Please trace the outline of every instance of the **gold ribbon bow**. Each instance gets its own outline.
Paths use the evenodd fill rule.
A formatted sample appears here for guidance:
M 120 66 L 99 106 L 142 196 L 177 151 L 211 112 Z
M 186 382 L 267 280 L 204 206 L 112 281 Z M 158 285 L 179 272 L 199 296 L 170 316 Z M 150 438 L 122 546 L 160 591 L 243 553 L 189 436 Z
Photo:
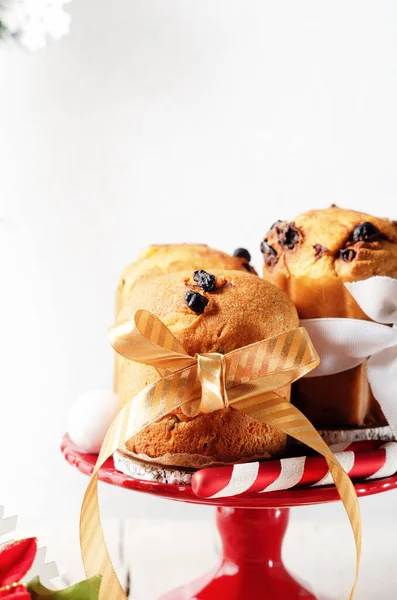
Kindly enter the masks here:
M 338 461 L 316 430 L 301 412 L 274 391 L 289 385 L 319 365 L 318 356 L 305 329 L 299 329 L 243 347 L 227 354 L 211 353 L 189 356 L 175 337 L 159 319 L 147 311 L 139 310 L 133 319 L 110 329 L 110 340 L 116 351 L 128 359 L 155 367 L 161 378 L 140 392 L 126 404 L 114 420 L 107 433 L 82 503 L 80 526 L 81 549 L 87 577 L 103 574 L 99 600 L 127 600 L 115 573 L 105 544 L 100 518 L 97 487 L 99 470 L 109 457 L 132 437 L 152 423 L 179 408 L 189 417 L 211 412 L 230 406 L 275 427 L 313 449 L 326 458 L 329 469 L 352 526 L 356 544 L 356 574 L 349 598 L 353 598 L 358 576 L 361 552 L 361 528 L 360 509 L 354 486 Z

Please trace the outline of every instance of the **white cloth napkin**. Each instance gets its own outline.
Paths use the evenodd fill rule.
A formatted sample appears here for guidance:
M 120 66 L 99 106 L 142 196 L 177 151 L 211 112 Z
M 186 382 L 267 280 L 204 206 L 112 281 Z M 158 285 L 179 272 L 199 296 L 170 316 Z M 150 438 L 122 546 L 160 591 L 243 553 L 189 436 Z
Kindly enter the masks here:
M 397 279 L 377 276 L 366 280 L 344 284 L 365 314 L 375 322 L 345 318 L 302 319 L 300 324 L 306 328 L 321 359 L 321 365 L 311 372 L 306 377 L 315 377 L 334 374 L 351 369 L 367 360 L 368 379 L 375 397 L 378 401 L 386 418 L 397 437 Z

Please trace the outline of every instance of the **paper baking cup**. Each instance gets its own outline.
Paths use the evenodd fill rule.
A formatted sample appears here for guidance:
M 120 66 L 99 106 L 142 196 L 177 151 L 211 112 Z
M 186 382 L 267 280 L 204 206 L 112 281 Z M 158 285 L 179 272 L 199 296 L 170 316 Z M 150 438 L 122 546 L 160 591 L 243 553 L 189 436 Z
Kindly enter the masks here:
M 363 441 L 394 441 L 394 436 L 392 430 L 388 425 L 383 427 L 371 428 L 342 429 L 320 430 L 318 431 L 326 443 L 329 445 L 344 443 L 351 443 Z
M 119 450 L 113 454 L 114 464 L 116 469 L 125 474 L 136 479 L 151 481 L 162 483 L 178 485 L 190 486 L 194 470 L 190 470 L 181 468 L 170 467 L 153 463 L 146 462 L 132 457 Z

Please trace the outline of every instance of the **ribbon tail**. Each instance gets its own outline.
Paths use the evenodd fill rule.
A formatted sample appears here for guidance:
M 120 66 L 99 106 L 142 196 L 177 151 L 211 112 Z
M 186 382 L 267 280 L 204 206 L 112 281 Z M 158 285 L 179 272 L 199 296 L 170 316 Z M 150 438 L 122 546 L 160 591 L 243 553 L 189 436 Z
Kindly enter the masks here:
M 127 600 L 116 575 L 108 553 L 101 525 L 98 497 L 98 471 L 112 454 L 133 436 L 158 419 L 179 408 L 190 398 L 196 388 L 197 368 L 188 368 L 160 380 L 149 386 L 128 402 L 115 418 L 107 433 L 104 441 L 82 503 L 80 522 L 80 536 L 82 556 L 87 578 L 100 574 L 103 576 L 99 596 L 99 600 Z
M 111 598 L 115 600 L 126 600 L 126 596 L 119 582 L 107 549 L 101 524 L 98 500 L 97 486 L 98 482 L 98 475 L 96 471 L 90 481 L 84 497 L 81 513 L 80 522 L 80 540 L 82 556 L 87 577 L 89 578 L 99 574 L 103 576 L 99 596 L 100 600 L 107 600 Z
M 308 419 L 294 406 L 274 392 L 266 395 L 262 399 L 258 398 L 251 406 L 244 406 L 242 402 L 236 402 L 233 406 L 245 413 L 280 430 L 321 454 L 326 460 L 331 474 L 349 519 L 355 540 L 356 552 L 356 567 L 355 578 L 349 596 L 349 600 L 353 598 L 358 579 L 361 558 L 362 534 L 360 508 L 356 492 L 352 482 L 337 459 Z

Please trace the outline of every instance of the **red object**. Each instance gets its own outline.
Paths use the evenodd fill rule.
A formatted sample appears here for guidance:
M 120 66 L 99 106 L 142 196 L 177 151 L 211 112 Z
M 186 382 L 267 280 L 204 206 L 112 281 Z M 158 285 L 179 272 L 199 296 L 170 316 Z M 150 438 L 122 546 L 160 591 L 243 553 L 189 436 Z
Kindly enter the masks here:
M 8 592 L 6 589 L 2 590 L 0 588 L 0 596 L 1 600 L 31 600 L 31 596 L 27 589 L 25 585 L 21 585 L 11 588 Z
M 293 487 L 299 487 L 305 485 L 314 485 L 322 480 L 328 472 L 328 466 L 324 457 L 316 456 L 293 458 L 256 463 L 258 471 L 252 484 L 243 491 L 240 484 L 241 472 L 247 467 L 253 467 L 252 463 L 248 465 L 238 465 L 239 471 L 235 472 L 234 467 L 229 466 L 201 469 L 194 474 L 192 481 L 192 488 L 195 494 L 202 498 L 209 498 L 222 492 L 228 485 L 229 493 L 225 492 L 225 497 L 235 495 L 229 485 L 233 476 L 234 472 L 238 483 L 238 497 L 245 496 L 249 497 L 253 494 L 262 493 L 270 485 L 275 483 L 280 476 L 282 464 L 290 463 L 292 465 L 298 461 L 304 461 L 303 472 L 301 477 Z M 363 480 L 374 475 L 385 466 L 387 456 L 385 448 L 385 442 L 360 442 L 351 444 L 344 452 L 354 453 L 354 461 L 348 474 L 352 480 Z M 396 472 L 395 458 L 391 469 Z M 389 446 L 394 443 L 397 447 L 397 442 L 389 442 Z
M 315 596 L 305 589 L 288 573 L 283 564 L 281 554 L 282 543 L 288 522 L 289 509 L 252 510 L 227 507 L 217 507 L 217 525 L 222 539 L 223 553 L 220 565 L 216 569 L 200 579 L 165 595 L 161 600 L 299 600 L 315 600 Z
M 99 472 L 99 479 L 111 484 L 138 491 L 186 502 L 219 506 L 217 513 L 217 522 L 223 545 L 223 556 L 219 567 L 195 582 L 167 594 L 160 600 L 316 600 L 315 596 L 293 579 L 283 565 L 281 555 L 281 548 L 288 521 L 288 507 L 293 506 L 323 503 L 338 500 L 339 496 L 334 486 L 313 488 L 304 488 L 258 494 L 254 497 L 241 496 L 218 499 L 198 498 L 190 487 L 144 481 L 132 478 L 115 470 L 113 460 L 109 459 Z M 62 451 L 66 460 L 86 475 L 91 475 L 98 456 L 82 453 L 71 441 L 67 434 L 62 440 Z M 397 488 L 397 475 L 381 480 L 374 480 L 354 484 L 359 497 L 379 493 Z
M 30 569 L 34 561 L 37 551 L 37 538 L 28 538 L 13 542 L 4 547 L 0 552 L 0 600 L 29 600 L 31 597 L 24 584 L 20 583 L 22 579 Z

